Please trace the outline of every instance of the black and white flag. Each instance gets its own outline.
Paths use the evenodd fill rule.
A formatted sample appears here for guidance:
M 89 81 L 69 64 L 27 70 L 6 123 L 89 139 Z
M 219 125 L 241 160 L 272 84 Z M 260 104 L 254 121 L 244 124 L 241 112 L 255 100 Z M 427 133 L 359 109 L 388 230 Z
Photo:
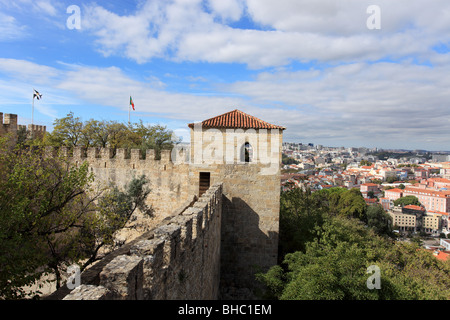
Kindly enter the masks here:
M 43 94 L 40 94 L 37 90 L 33 89 L 34 90 L 33 99 L 36 98 L 39 100 L 41 99 L 42 95 Z

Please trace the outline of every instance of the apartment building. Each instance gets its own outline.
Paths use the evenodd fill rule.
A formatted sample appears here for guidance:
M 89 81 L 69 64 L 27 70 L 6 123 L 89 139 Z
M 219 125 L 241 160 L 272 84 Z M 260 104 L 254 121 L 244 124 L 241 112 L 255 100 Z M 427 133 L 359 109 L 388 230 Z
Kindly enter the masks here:
M 409 231 L 416 231 L 416 215 L 403 213 L 399 210 L 392 210 L 394 211 L 389 211 L 388 213 L 392 218 L 393 225 L 394 227 L 398 227 L 398 230 L 402 232 Z
M 450 212 L 450 191 L 443 191 L 428 189 L 420 188 L 408 187 L 403 190 L 402 196 L 407 196 L 411 195 L 417 197 L 420 203 L 424 206 L 427 211 L 435 211 Z M 386 191 L 391 191 L 390 189 Z
M 393 189 L 385 190 L 385 195 L 384 197 L 392 201 L 394 201 L 402 197 L 403 195 L 403 190 L 401 189 L 395 188 Z
M 380 199 L 379 197 L 379 202 L 385 211 L 387 211 L 391 209 L 392 206 L 393 208 L 393 202 L 389 199 L 385 197 L 381 197 Z
M 380 192 L 379 185 L 372 183 L 365 183 L 360 185 L 360 191 L 364 198 L 368 198 L 368 193 L 371 192 L 372 192 L 374 196 L 379 196 L 380 194 Z
M 417 206 L 413 205 L 409 205 L 402 208 L 395 208 L 387 212 L 392 218 L 393 226 L 398 227 L 398 230 L 403 232 L 407 231 L 414 232 L 436 233 L 441 232 L 443 228 L 447 227 L 447 220 L 448 214 L 444 212 L 426 212 L 424 208 Z
M 439 231 L 441 226 L 441 215 L 435 214 L 428 214 L 424 216 L 423 215 L 423 219 L 422 230 L 427 233 L 434 233 Z

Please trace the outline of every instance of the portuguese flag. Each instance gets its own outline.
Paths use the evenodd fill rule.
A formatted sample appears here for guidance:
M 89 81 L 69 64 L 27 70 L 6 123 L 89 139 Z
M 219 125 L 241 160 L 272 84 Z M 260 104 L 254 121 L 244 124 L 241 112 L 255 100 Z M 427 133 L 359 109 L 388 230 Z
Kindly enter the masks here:
M 134 103 L 131 96 L 130 97 L 130 104 L 133 110 L 135 110 Z

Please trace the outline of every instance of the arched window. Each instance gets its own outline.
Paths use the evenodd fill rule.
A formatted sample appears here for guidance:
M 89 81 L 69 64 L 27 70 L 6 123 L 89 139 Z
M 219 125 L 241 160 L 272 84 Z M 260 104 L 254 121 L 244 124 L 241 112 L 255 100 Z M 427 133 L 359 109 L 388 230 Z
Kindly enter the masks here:
M 253 154 L 253 150 L 251 145 L 249 142 L 245 142 L 241 148 L 241 162 L 248 163 L 252 162 Z

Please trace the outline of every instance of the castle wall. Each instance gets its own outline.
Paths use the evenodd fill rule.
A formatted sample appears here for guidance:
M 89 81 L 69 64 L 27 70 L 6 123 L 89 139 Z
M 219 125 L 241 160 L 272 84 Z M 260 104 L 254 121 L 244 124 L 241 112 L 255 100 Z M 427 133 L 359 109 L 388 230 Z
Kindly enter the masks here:
M 142 260 L 123 258 L 112 265 L 124 267 L 111 268 L 101 276 L 96 288 L 82 287 L 73 294 L 108 298 L 116 286 L 124 286 L 124 282 L 110 284 L 108 279 L 121 279 L 120 275 L 107 275 L 116 272 L 139 279 L 131 287 L 136 288 L 136 283 L 142 282 L 142 288 L 126 297 L 149 299 L 213 299 L 220 297 L 225 299 L 252 298 L 250 290 L 254 289 L 256 272 L 264 271 L 277 263 L 279 220 L 280 174 L 282 130 L 238 130 L 214 129 L 197 131 L 191 131 L 191 145 L 187 159 L 185 153 L 162 151 L 161 160 L 154 160 L 154 151 L 148 150 L 145 156 L 138 150 L 127 151 L 123 149 L 74 148 L 71 155 L 65 147 L 59 150 L 49 149 L 50 153 L 59 152 L 68 156 L 74 165 L 80 165 L 86 160 L 89 164 L 89 169 L 103 185 L 112 184 L 123 187 L 134 177 L 145 174 L 150 181 L 151 192 L 148 198 L 148 204 L 153 206 L 159 221 L 168 216 L 173 221 L 153 232 L 152 236 L 146 236 L 136 248 L 121 254 L 128 256 L 138 252 Z M 204 218 L 188 218 L 185 225 L 184 214 L 173 217 L 173 211 L 194 196 L 199 196 L 200 173 L 210 173 L 210 185 L 220 184 L 220 199 L 214 200 L 216 216 L 214 222 Z M 211 194 L 206 192 L 192 208 L 187 209 L 188 215 L 198 216 L 198 206 L 203 206 Z M 243 146 L 247 142 L 251 144 L 250 161 L 246 162 L 242 154 Z M 196 233 L 209 225 L 212 232 L 205 232 L 197 239 Z M 189 242 L 189 235 L 183 240 L 189 232 L 196 241 Z M 117 298 L 124 299 L 126 295 L 122 294 Z M 169 241 L 163 243 L 161 236 Z
M 164 221 L 155 228 L 110 254 L 97 264 L 81 274 L 81 285 L 71 291 L 65 286 L 49 297 L 49 299 L 80 300 L 102 300 L 106 299 L 129 300 L 143 299 L 148 300 L 170 299 L 203 300 L 217 299 L 219 295 L 220 263 L 220 238 L 222 207 L 222 185 L 218 184 L 211 187 L 194 205 L 180 213 Z
M 59 152 L 67 157 L 73 164 L 78 166 L 87 161 L 89 165 L 89 170 L 95 175 L 95 182 L 102 186 L 108 186 L 112 185 L 116 186 L 120 189 L 125 187 L 133 178 L 145 175 L 149 181 L 148 186 L 151 191 L 147 199 L 147 205 L 152 206 L 156 219 L 161 220 L 189 199 L 193 198 L 195 191 L 190 191 L 189 172 L 189 168 L 188 164 L 174 164 L 171 160 L 170 151 L 166 150 L 162 150 L 160 160 L 155 160 L 155 154 L 154 150 L 146 150 L 145 158 L 140 149 L 134 149 L 129 151 L 124 149 L 96 148 L 89 148 L 75 147 L 71 152 L 65 147 L 58 149 L 49 147 L 47 152 L 55 154 Z
M 15 134 L 17 131 L 18 127 L 17 120 L 18 118 L 16 114 L 6 114 L 0 113 L 0 135 L 5 135 L 3 134 L 11 133 Z
M 30 138 L 33 136 L 35 137 L 39 136 L 41 137 L 45 134 L 46 130 L 46 126 L 29 124 L 28 126 L 18 124 L 18 116 L 15 114 L 4 114 L 0 112 L 0 136 L 5 134 L 12 133 L 13 135 L 17 135 L 17 131 L 21 129 L 26 129 Z

